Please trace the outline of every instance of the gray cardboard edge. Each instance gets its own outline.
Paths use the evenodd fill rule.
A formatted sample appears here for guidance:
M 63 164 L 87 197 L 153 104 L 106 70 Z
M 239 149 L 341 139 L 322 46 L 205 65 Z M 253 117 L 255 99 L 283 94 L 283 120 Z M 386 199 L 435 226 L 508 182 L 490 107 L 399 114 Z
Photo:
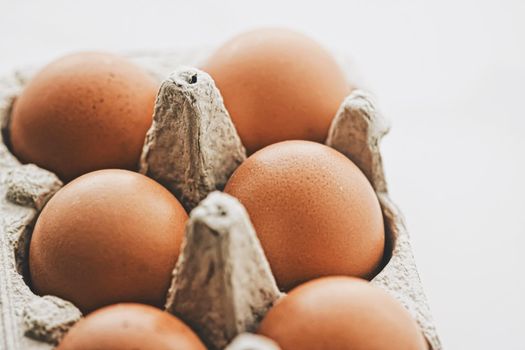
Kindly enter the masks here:
M 379 112 L 371 95 L 361 90 L 354 90 L 343 102 L 332 124 L 326 141 L 327 145 L 343 153 L 357 165 L 367 177 L 376 191 L 382 208 L 388 243 L 392 250 L 392 255 L 382 270 L 372 279 L 371 283 L 384 289 L 402 303 L 416 320 L 427 340 L 432 350 L 441 350 L 442 348 L 419 276 L 411 248 L 409 235 L 402 214 L 389 197 L 387 187 L 379 145 L 382 138 L 390 129 L 389 124 Z

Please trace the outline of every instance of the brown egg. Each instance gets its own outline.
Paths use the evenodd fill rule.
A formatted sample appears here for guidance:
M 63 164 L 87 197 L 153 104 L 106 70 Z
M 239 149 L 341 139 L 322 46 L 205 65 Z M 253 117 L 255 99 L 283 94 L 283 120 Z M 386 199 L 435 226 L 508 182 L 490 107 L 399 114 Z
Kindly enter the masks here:
M 225 192 L 237 197 L 247 210 L 280 288 L 287 290 L 307 280 L 326 275 L 349 275 L 369 278 L 376 273 L 382 261 L 384 246 L 384 228 L 381 209 L 373 188 L 358 167 L 342 154 L 324 145 L 307 141 L 285 141 L 267 147 L 255 153 L 239 166 L 226 185 Z
M 89 315 L 77 323 L 66 335 L 57 348 L 57 350 L 93 350 L 97 349 L 112 350 L 205 350 L 206 348 L 192 330 L 180 320 L 172 315 L 149 306 L 138 304 L 118 304 L 103 308 Z
M 339 350 L 347 349 L 358 350 L 427 350 L 426 342 L 415 321 L 400 303 L 382 290 L 360 279 L 348 277 L 326 277 L 306 283 L 293 290 L 273 307 L 265 317 L 257 332 L 276 341 L 283 350 L 296 350 L 322 349 Z
M 344 98 L 349 94 L 350 88 L 341 69 L 331 54 L 316 42 L 308 37 L 296 32 L 284 29 L 260 29 L 245 33 L 233 38 L 217 50 L 207 61 L 202 69 L 209 73 L 215 81 L 224 99 L 225 105 L 231 116 L 243 143 L 249 154 L 270 144 L 285 140 L 300 139 L 322 142 L 326 139 L 330 124 Z
M 31 79 L 15 103 L 11 118 L 10 137 L 12 151 L 22 162 L 32 163 L 54 172 L 65 182 L 91 171 L 108 168 L 136 169 L 145 139 L 145 135 L 151 123 L 155 99 L 159 84 L 142 69 L 121 57 L 104 53 L 86 52 L 66 56 L 55 61 L 45 67 Z
M 182 240 L 187 214 L 174 196 L 158 183 L 140 174 L 124 170 L 101 170 L 84 175 L 67 184 L 52 197 L 39 216 L 30 242 L 29 263 L 32 287 L 40 295 L 55 295 L 72 302 L 85 313 L 103 306 L 119 302 L 137 302 L 159 306 L 163 306 Z

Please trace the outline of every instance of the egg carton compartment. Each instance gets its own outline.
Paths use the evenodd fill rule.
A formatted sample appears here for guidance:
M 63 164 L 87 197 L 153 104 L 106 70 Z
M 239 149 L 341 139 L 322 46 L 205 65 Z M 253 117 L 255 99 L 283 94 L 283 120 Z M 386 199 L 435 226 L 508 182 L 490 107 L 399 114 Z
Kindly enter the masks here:
M 196 50 L 183 52 L 144 52 L 127 55 L 131 60 L 147 69 L 162 82 L 157 98 L 152 125 L 146 137 L 139 171 L 161 183 L 173 193 L 190 213 L 185 238 L 167 297 L 166 310 L 181 318 L 196 331 L 210 349 L 246 350 L 250 349 L 273 350 L 279 348 L 275 343 L 261 336 L 250 334 L 274 302 L 283 295 L 278 289 L 263 251 L 244 207 L 233 197 L 220 192 L 230 175 L 245 158 L 246 154 L 218 90 L 210 75 L 191 66 L 198 66 L 208 51 Z M 82 317 L 80 311 L 71 303 L 54 296 L 37 296 L 30 290 L 27 267 L 27 252 L 32 229 L 38 214 L 50 197 L 63 185 L 53 173 L 31 164 L 22 165 L 9 151 L 8 124 L 13 101 L 36 69 L 27 68 L 0 79 L 0 117 L 3 141 L 0 145 L 0 349 L 18 350 L 27 349 L 52 349 L 72 325 Z M 416 267 L 402 214 L 389 197 L 378 144 L 389 129 L 370 96 L 363 91 L 354 90 L 342 103 L 332 123 L 326 144 L 344 154 L 360 168 L 371 183 L 379 199 L 383 214 L 387 241 L 383 268 L 370 282 L 385 290 L 402 303 L 418 323 L 432 350 L 442 349 Z M 339 59 L 348 72 L 352 70 L 345 59 Z

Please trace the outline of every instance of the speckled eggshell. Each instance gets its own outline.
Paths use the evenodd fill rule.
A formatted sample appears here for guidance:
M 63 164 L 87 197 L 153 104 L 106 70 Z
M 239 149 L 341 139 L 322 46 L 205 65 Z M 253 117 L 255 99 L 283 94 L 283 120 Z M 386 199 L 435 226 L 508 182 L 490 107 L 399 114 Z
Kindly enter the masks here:
M 14 104 L 10 127 L 10 139 L 12 151 L 22 162 L 35 164 L 56 173 L 62 180 L 67 181 L 91 171 L 109 168 L 119 168 L 133 170 L 137 168 L 146 133 L 151 124 L 155 98 L 160 84 L 151 77 L 141 68 L 121 57 L 107 53 L 85 52 L 65 56 L 47 65 L 31 79 Z
M 378 200 L 372 187 L 358 167 L 342 154 L 324 145 L 307 141 L 285 141 L 267 147 L 250 156 L 234 173 L 226 185 L 225 192 L 237 197 L 247 210 L 280 288 L 286 291 L 307 280 L 326 275 L 346 275 L 370 278 L 376 273 L 382 262 L 385 240 L 383 218 Z
M 341 350 L 349 349 L 356 350 L 427 350 L 426 342 L 415 321 L 401 304 L 384 291 L 360 279 L 348 277 L 326 277 L 305 283 L 293 290 L 268 312 L 258 329 L 259 333 L 276 341 L 282 350 L 316 350 L 320 349 Z
M 36 294 L 57 296 L 72 302 L 85 313 L 109 304 L 120 302 L 138 302 L 162 307 L 171 281 L 171 272 L 175 265 L 182 241 L 187 214 L 174 196 L 158 183 L 140 174 L 125 170 L 101 170 L 84 175 L 69 183 L 55 194 L 44 208 L 37 220 L 30 243 L 29 265 L 32 287 Z
M 206 348 L 192 330 L 176 317 L 152 307 L 139 304 L 118 304 L 103 308 L 89 315 L 74 326 L 58 346 L 57 350 L 171 350 L 205 350 Z
M 330 124 L 344 98 L 350 93 L 350 87 L 342 70 L 329 52 L 315 41 L 305 35 L 286 29 L 269 28 L 250 31 L 235 37 L 226 43 L 210 56 L 202 68 L 211 75 L 223 96 L 225 105 L 231 116 L 243 143 L 249 154 L 270 144 L 285 140 L 300 139 L 321 142 L 326 139 Z

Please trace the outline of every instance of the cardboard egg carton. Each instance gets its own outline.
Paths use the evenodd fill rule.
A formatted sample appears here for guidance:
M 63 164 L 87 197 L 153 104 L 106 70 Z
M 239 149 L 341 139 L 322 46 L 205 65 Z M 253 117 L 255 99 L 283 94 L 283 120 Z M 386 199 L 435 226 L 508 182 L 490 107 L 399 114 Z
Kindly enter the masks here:
M 245 209 L 235 198 L 220 192 L 230 175 L 245 158 L 246 154 L 215 84 L 209 75 L 195 68 L 208 52 L 201 50 L 182 53 L 141 53 L 129 55 L 130 59 L 147 69 L 162 82 L 156 102 L 153 123 L 147 135 L 140 163 L 140 172 L 158 181 L 170 190 L 191 213 L 186 230 L 186 237 L 175 269 L 165 308 L 194 328 L 210 349 L 247 350 L 278 350 L 277 344 L 261 336 L 251 334 L 270 307 L 283 295 L 279 290 Z M 0 121 L 2 125 L 2 141 L 0 145 L 0 350 L 52 349 L 82 315 L 72 303 L 54 296 L 36 296 L 28 285 L 28 248 L 32 229 L 38 214 L 48 200 L 63 184 L 53 173 L 31 164 L 23 165 L 10 153 L 8 131 L 10 112 L 14 100 L 35 70 L 24 69 L 0 80 Z M 410 241 L 401 213 L 389 197 L 378 144 L 389 128 L 366 93 L 356 90 L 342 102 L 332 124 L 325 144 L 346 155 L 363 171 L 376 191 L 384 215 L 387 245 L 384 267 L 371 283 L 385 290 L 402 303 L 416 320 L 425 336 L 431 350 L 442 350 L 411 251 Z

